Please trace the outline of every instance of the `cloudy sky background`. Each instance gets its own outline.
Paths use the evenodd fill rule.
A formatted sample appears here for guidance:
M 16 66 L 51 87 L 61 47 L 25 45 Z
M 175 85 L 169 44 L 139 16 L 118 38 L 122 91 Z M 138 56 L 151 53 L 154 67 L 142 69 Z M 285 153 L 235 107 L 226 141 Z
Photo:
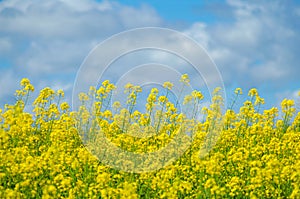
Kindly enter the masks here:
M 77 72 L 84 59 L 95 46 L 109 37 L 122 31 L 149 26 L 154 27 L 170 28 L 184 33 L 202 45 L 216 64 L 224 81 L 226 89 L 228 102 L 230 102 L 234 88 L 241 87 L 246 95 L 248 88 L 256 87 L 261 95 L 266 99 L 266 107 L 277 106 L 284 97 L 296 98 L 300 85 L 299 77 L 300 71 L 300 36 L 300 4 L 296 1 L 242 1 L 238 0 L 216 1 L 206 1 L 200 2 L 196 0 L 182 1 L 161 1 L 157 0 L 147 1 L 122 0 L 118 1 L 72 0 L 53 0 L 49 1 L 27 0 L 1 0 L 0 5 L 0 104 L 12 103 L 14 99 L 14 91 L 19 88 L 19 81 L 24 77 L 29 78 L 38 90 L 47 86 L 57 89 L 65 89 L 67 102 L 71 100 L 72 91 Z M 181 65 L 181 72 L 193 73 L 189 67 L 183 68 L 185 63 L 163 52 L 145 52 L 129 55 L 111 68 L 111 74 L 119 72 L 122 64 L 155 62 L 169 65 L 175 67 Z M 154 34 L 153 38 L 160 37 Z M 118 48 L 117 44 L 112 48 Z

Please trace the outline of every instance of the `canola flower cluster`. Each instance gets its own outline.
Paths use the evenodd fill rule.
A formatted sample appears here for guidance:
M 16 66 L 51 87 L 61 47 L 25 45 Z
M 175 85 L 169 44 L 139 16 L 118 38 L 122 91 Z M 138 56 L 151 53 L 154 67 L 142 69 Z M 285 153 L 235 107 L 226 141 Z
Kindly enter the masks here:
M 105 80 L 99 88 L 91 87 L 89 92 L 79 94 L 81 105 L 77 111 L 71 111 L 69 104 L 62 101 L 65 93 L 61 90 L 55 91 L 50 88 L 44 88 L 32 104 L 33 109 L 29 112 L 25 111 L 25 107 L 34 88 L 28 79 L 23 79 L 20 84 L 22 89 L 16 91 L 16 104 L 6 106 L 0 111 L 0 198 L 300 198 L 300 115 L 293 100 L 283 99 L 281 107 L 262 110 L 264 99 L 260 97 L 256 89 L 250 89 L 247 99 L 236 113 L 232 108 L 243 93 L 240 88 L 236 88 L 232 106 L 222 113 L 223 100 L 217 88 L 214 93 L 210 107 L 199 108 L 204 97 L 200 91 L 195 91 L 183 98 L 183 104 L 190 104 L 189 116 L 179 112 L 178 102 L 172 103 L 168 96 L 173 86 L 169 81 L 162 86 L 166 89 L 163 94 L 156 88 L 152 89 L 145 104 L 146 112 L 142 113 L 135 108 L 139 95 L 142 91 L 141 87 L 127 84 L 125 88 L 128 98 L 124 108 L 120 102 L 113 102 L 113 109 L 109 109 L 112 93 L 116 86 Z M 149 154 L 171 145 L 170 150 L 161 155 L 171 155 L 180 151 L 178 159 L 166 162 L 158 155 L 153 163 L 146 160 L 152 156 L 139 156 L 133 161 L 115 158 L 123 155 L 118 151 L 105 151 L 110 141 L 116 147 L 134 154 Z M 188 75 L 183 75 L 181 79 L 183 87 L 189 84 Z M 100 155 L 111 154 L 110 162 L 103 162 Z M 203 121 L 196 120 L 196 116 L 200 111 L 204 116 Z M 178 142 L 187 144 L 180 148 L 176 148 Z M 135 168 L 143 168 L 136 172 Z M 108 166 L 112 164 L 116 167 Z

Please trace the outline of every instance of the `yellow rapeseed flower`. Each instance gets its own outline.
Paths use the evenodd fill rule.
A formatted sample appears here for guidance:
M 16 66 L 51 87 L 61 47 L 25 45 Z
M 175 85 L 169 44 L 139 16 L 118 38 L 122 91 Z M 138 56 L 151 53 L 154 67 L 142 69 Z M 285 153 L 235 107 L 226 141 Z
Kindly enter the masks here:
M 171 90 L 173 86 L 174 85 L 170 82 L 164 82 L 163 87 L 168 89 Z
M 190 81 L 188 74 L 183 74 L 181 77 L 180 82 L 182 82 L 186 85 L 188 85 Z

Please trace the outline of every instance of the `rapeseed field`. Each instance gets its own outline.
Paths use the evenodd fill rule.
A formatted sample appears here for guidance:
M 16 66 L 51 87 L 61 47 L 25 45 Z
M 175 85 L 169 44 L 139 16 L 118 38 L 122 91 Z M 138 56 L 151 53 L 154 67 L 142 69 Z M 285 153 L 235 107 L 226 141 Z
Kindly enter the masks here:
M 103 82 L 99 88 L 91 87 L 88 93 L 80 93 L 79 98 L 81 103 L 78 110 L 72 110 L 71 105 L 64 101 L 64 94 L 62 90 L 55 91 L 50 88 L 43 88 L 32 104 L 27 103 L 35 89 L 28 79 L 23 79 L 20 83 L 20 90 L 16 91 L 16 104 L 2 106 L 0 110 L 0 198 L 135 198 L 300 198 L 300 114 L 295 101 L 288 99 L 283 100 L 280 107 L 263 109 L 264 99 L 260 97 L 256 89 L 252 89 L 243 94 L 242 89 L 237 88 L 234 93 L 235 97 L 230 106 L 224 110 L 224 101 L 217 87 L 214 92 L 209 107 L 200 106 L 206 97 L 199 91 L 195 90 L 187 96 L 183 96 L 181 106 L 188 105 L 190 109 L 184 113 L 179 110 L 181 105 L 168 99 L 173 86 L 170 81 L 163 84 L 164 92 L 153 87 L 145 102 L 145 112 L 140 112 L 136 107 L 142 87 L 128 83 L 124 89 L 128 100 L 124 106 L 119 102 L 111 102 L 111 97 L 116 87 L 107 80 Z M 180 81 L 184 87 L 190 83 L 187 75 L 183 75 Z M 237 100 L 245 99 L 241 107 L 236 107 Z M 203 119 L 195 117 L 200 113 Z

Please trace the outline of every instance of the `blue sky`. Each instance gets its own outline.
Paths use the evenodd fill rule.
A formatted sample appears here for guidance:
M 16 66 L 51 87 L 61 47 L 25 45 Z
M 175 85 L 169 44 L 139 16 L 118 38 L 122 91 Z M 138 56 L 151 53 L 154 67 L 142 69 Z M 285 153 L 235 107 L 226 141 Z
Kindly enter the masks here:
M 207 22 L 214 22 L 219 16 L 215 15 L 210 11 L 216 6 L 226 6 L 225 2 L 220 0 L 206 1 L 193 0 L 185 1 L 162 1 L 158 0 L 146 1 L 124 0 L 118 1 L 131 6 L 137 7 L 143 5 L 149 5 L 154 8 L 159 15 L 164 19 L 168 21 L 185 24 L 186 25 L 199 21 L 199 20 Z
M 48 1 L 26 0 L 2 0 L 0 6 L 0 104 L 12 103 L 14 98 L 13 93 L 18 88 L 18 84 L 22 77 L 28 77 L 38 90 L 46 86 L 56 89 L 63 88 L 66 93 L 66 100 L 71 101 L 72 90 L 78 69 L 87 55 L 98 43 L 119 32 L 137 28 L 152 26 L 157 27 L 170 28 L 181 32 L 192 38 L 205 48 L 207 52 L 216 64 L 223 78 L 229 103 L 235 87 L 241 87 L 246 95 L 248 88 L 256 87 L 266 100 L 266 107 L 277 106 L 284 97 L 297 99 L 297 93 L 300 88 L 299 76 L 300 72 L 300 59 L 299 55 L 300 49 L 300 4 L 296 1 L 245 1 L 239 0 L 215 1 L 200 1 L 196 0 L 182 1 L 161 1 L 157 0 L 145 1 L 123 0 L 119 1 L 71 0 L 54 0 Z M 169 64 L 177 64 L 169 60 Z M 171 59 L 165 55 L 164 59 Z M 114 69 L 118 71 L 118 65 Z

